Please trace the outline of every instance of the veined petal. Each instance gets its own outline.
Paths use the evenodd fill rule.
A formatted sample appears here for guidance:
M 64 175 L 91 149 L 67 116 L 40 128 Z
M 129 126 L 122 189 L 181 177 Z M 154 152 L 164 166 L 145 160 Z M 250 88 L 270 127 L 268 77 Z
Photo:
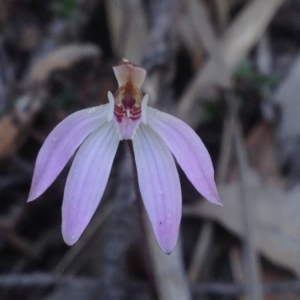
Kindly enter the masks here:
M 174 160 L 170 151 L 161 138 L 148 126 L 141 123 L 133 140 L 134 153 L 136 162 L 139 185 L 143 201 L 154 231 L 158 243 L 164 252 L 169 253 L 174 249 L 177 241 L 181 216 L 182 198 L 179 177 Z
M 147 122 L 164 141 L 174 155 L 178 163 L 186 174 L 189 179 L 195 187 L 206 199 L 215 204 L 222 205 L 219 197 L 214 179 L 214 170 L 210 156 L 205 146 L 197 134 L 186 124 L 182 121 L 168 114 L 164 113 L 152 108 L 148 107 Z
M 88 135 L 100 126 L 106 121 L 107 117 L 108 104 L 100 106 L 82 110 L 72 114 L 65 119 L 54 128 L 45 141 L 39 152 L 36 162 L 31 188 L 28 201 L 32 201 L 41 195 L 51 184 L 62 170 L 75 151 Z
M 105 189 L 119 142 L 116 131 L 112 122 L 105 124 L 94 132 L 87 138 L 79 149 L 72 164 L 66 183 L 62 208 L 62 232 L 65 242 L 69 245 L 73 245 L 79 238 L 91 219 L 101 199 Z

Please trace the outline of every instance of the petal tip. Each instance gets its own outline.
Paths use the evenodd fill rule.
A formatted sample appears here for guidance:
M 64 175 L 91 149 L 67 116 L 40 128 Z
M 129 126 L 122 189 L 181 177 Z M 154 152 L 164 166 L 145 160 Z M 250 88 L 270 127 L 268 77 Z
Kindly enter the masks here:
M 62 236 L 65 243 L 69 246 L 71 246 L 75 244 L 79 238 L 80 236 L 80 234 L 75 234 L 76 230 L 74 227 L 74 224 L 71 224 L 70 221 L 65 219 L 64 216 L 66 216 L 63 211 L 62 216 L 62 226 L 61 228 L 62 232 Z
M 31 202 L 37 199 L 40 195 L 36 190 L 32 190 L 32 188 L 29 193 L 29 195 L 27 199 L 27 202 Z
M 173 251 L 176 245 L 173 246 L 173 247 L 169 249 L 165 249 L 161 248 L 166 255 L 170 255 Z
M 64 234 L 63 232 L 63 239 L 64 241 L 68 246 L 72 246 L 78 241 L 79 237 L 75 237 L 75 235 Z
M 172 230 L 170 230 L 169 234 L 166 236 L 165 234 L 162 236 L 156 234 L 157 241 L 159 246 L 165 254 L 170 255 L 173 251 L 176 246 L 178 238 L 178 231 L 172 233 Z
M 216 205 L 223 206 L 223 205 L 220 198 L 218 193 L 217 190 L 209 197 L 206 197 L 207 200 L 212 203 Z
M 73 220 L 68 216 L 69 215 L 64 213 L 64 209 L 62 209 L 62 225 L 61 229 L 64 242 L 69 246 L 71 246 L 75 244 L 79 239 L 81 235 L 85 228 L 81 228 L 75 225 L 80 225 L 77 221 L 75 224 Z
M 36 198 L 31 196 L 29 196 L 27 200 L 27 203 L 34 201 Z
M 177 244 L 177 237 L 176 240 L 171 242 L 172 243 L 167 242 L 169 243 L 159 243 L 159 245 L 162 250 L 166 255 L 170 255 L 174 250 Z
M 223 203 L 222 203 L 220 198 L 218 196 L 218 199 L 217 197 L 213 203 L 219 206 L 223 206 Z

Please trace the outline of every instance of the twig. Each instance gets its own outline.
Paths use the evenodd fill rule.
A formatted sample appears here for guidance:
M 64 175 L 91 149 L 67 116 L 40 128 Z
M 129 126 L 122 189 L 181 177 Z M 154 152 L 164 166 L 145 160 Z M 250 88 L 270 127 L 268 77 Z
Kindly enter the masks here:
M 198 37 L 207 52 L 211 55 L 213 55 L 217 49 L 218 40 L 217 39 L 211 23 L 205 6 L 203 3 L 196 0 L 188 0 L 186 4 L 188 9 L 188 15 L 193 26 L 194 27 Z
M 217 183 L 222 184 L 226 179 L 226 178 L 228 171 L 230 160 L 231 154 L 232 156 L 233 144 L 233 135 L 235 123 L 233 114 L 229 114 L 228 117 L 225 118 L 224 123 L 224 128 L 222 136 L 221 146 L 220 157 L 217 170 L 218 170 L 217 175 Z
M 4 275 L 0 275 L 0 288 L 12 288 L 16 287 L 21 288 L 30 288 L 39 286 L 42 287 L 49 287 L 53 285 L 63 285 L 67 284 L 82 285 L 89 285 L 94 284 L 97 282 L 95 279 L 81 278 L 74 278 L 69 276 L 61 277 L 52 274 L 46 273 L 37 273 L 33 274 L 18 274 L 10 275 L 12 274 Z
M 166 67 L 172 60 L 174 51 L 172 51 L 174 48 L 175 39 L 174 41 L 175 34 L 175 30 L 174 21 L 176 19 L 178 12 L 178 0 L 164 0 L 158 1 L 152 1 L 153 3 L 151 9 L 152 9 L 151 16 L 152 27 L 147 45 L 145 49 L 145 53 L 142 61 L 142 65 L 150 72 L 158 66 L 162 66 Z
M 152 262 L 154 267 L 153 269 L 159 297 L 160 300 L 187 300 L 191 299 L 190 294 L 189 288 L 187 284 L 183 265 L 182 258 L 181 240 L 179 239 L 175 248 L 171 254 L 169 255 L 164 254 L 157 244 L 149 221 L 146 220 L 148 234 L 148 238 Z
M 128 250 L 133 241 L 137 231 L 136 220 L 134 217 L 134 209 L 135 199 L 132 185 L 127 185 L 128 178 L 128 174 L 132 174 L 130 158 L 126 150 L 126 156 L 123 152 L 123 158 L 118 169 L 119 170 L 116 182 L 120 183 L 118 186 L 113 209 L 109 222 L 107 232 L 107 240 L 104 248 L 102 272 L 102 276 L 99 281 L 98 292 L 101 293 L 101 299 L 124 299 L 126 292 L 126 286 L 128 282 L 126 275 L 125 261 Z
M 185 45 L 185 47 L 189 52 L 192 61 L 191 66 L 195 72 L 196 72 L 204 60 L 206 54 L 201 43 L 198 40 L 195 30 L 192 25 L 189 19 L 189 15 L 185 14 L 181 14 L 179 18 L 177 26 L 178 28 L 178 39 L 181 43 Z
M 248 5 L 240 15 L 233 23 L 219 42 L 219 52 L 222 54 L 224 67 L 229 74 L 230 75 L 235 69 L 241 60 L 262 35 L 273 16 L 284 0 L 253 0 Z M 199 95 L 201 95 L 202 102 L 206 94 L 216 84 L 217 72 L 220 72 L 216 67 L 214 59 L 210 59 L 197 74 L 195 77 L 187 87 L 181 98 L 178 113 L 181 118 L 193 127 L 197 125 L 199 121 L 199 117 L 200 113 L 203 108 L 199 102 Z M 253 21 L 255 17 L 255 23 Z
M 241 125 L 238 119 L 235 100 L 232 96 L 228 96 L 228 102 L 230 113 L 235 117 L 234 135 L 233 135 L 237 158 L 239 171 L 241 200 L 245 234 L 245 246 L 244 255 L 246 276 L 247 280 L 246 285 L 246 289 L 249 299 L 256 300 L 262 299 L 262 290 L 260 280 L 260 275 L 258 259 L 256 253 L 254 242 L 255 227 L 254 216 L 251 202 L 251 198 L 248 197 L 247 190 L 247 177 L 248 163 L 246 155 L 246 151 L 242 141 Z
M 93 288 L 98 284 L 98 280 L 93 278 L 81 277 L 76 278 L 68 276 L 63 276 L 59 277 L 48 273 L 38 273 L 30 274 L 18 274 L 14 275 L 8 274 L 0 275 L 0 288 L 16 288 L 20 289 L 25 288 L 30 288 L 39 286 L 44 288 L 54 286 L 64 286 L 62 285 L 80 286 L 88 289 Z M 190 286 L 191 290 L 194 295 L 205 295 L 209 294 L 217 296 L 239 296 L 243 295 L 245 291 L 242 285 L 238 284 L 218 283 L 211 283 L 207 284 L 194 284 Z M 268 283 L 263 285 L 264 294 L 273 294 L 278 293 L 283 294 L 283 293 L 300 291 L 300 280 L 295 280 L 293 281 L 284 281 Z M 129 285 L 131 289 L 150 289 L 149 286 L 140 282 L 133 282 Z
M 244 267 L 244 263 L 241 257 L 241 252 L 239 248 L 235 247 L 231 247 L 231 249 L 229 249 L 229 256 L 231 271 L 233 278 L 235 283 L 239 284 L 243 284 L 246 280 L 245 279 L 245 273 L 243 267 Z M 246 296 L 242 296 L 237 299 L 238 300 L 246 300 L 247 298 Z
M 132 62 L 138 64 L 142 58 L 144 48 L 146 44 L 147 34 L 147 28 L 145 12 L 143 10 L 143 4 L 141 0 L 106 0 L 105 3 L 108 14 L 108 19 L 114 52 L 120 59 L 124 58 L 128 59 Z
M 220 72 L 220 76 L 215 81 L 224 88 L 229 86 L 229 74 L 225 69 L 223 59 L 218 49 L 218 42 L 211 24 L 207 16 L 207 13 L 204 6 L 194 0 L 189 0 L 189 10 L 193 23 L 196 27 L 199 40 L 201 40 L 204 46 L 214 61 L 214 63 L 218 65 Z M 221 153 L 217 176 L 217 181 L 219 185 L 225 181 L 228 170 L 229 162 L 232 151 L 232 139 L 234 128 L 234 120 L 232 116 L 229 116 L 225 121 L 224 129 L 222 137 Z M 192 258 L 191 268 L 189 274 L 190 279 L 195 282 L 195 280 L 205 257 L 204 255 L 208 248 L 213 234 L 213 227 L 212 223 L 208 222 L 204 224 L 203 232 L 199 234 L 197 245 Z M 201 22 L 197 22 L 197 16 L 200 16 Z M 210 233 L 208 237 L 206 233 Z M 194 24 L 200 25 L 198 27 Z
M 245 281 L 244 274 L 241 261 L 242 261 L 241 257 L 240 256 L 240 249 L 234 246 L 229 250 L 229 256 L 232 273 L 235 282 L 242 284 Z
M 0 67 L 1 65 L 0 72 L 0 115 L 2 115 L 9 104 L 8 101 L 7 92 L 8 94 L 8 88 L 15 78 L 15 71 L 6 50 L 5 49 L 3 41 L 3 37 L 1 35 L 0 40 Z
M 229 6 L 228 0 L 214 0 L 216 8 L 218 20 L 218 25 L 220 29 L 221 33 L 223 31 L 228 22 L 229 12 Z
M 272 55 L 269 38 L 267 34 L 265 34 L 260 40 L 257 46 L 256 64 L 258 69 L 260 73 L 268 75 L 270 74 L 272 70 L 272 66 L 273 62 Z
M 174 64 L 176 37 L 176 32 L 174 24 L 174 20 L 176 20 L 178 15 L 178 4 L 179 0 L 156 0 L 151 2 L 151 15 L 150 19 L 152 25 L 145 51 L 141 64 L 147 71 L 148 75 L 143 86 L 144 91 L 152 96 L 150 96 L 151 105 L 161 109 L 162 107 L 166 107 L 168 101 L 159 101 L 161 98 L 166 99 L 166 89 L 162 90 L 164 88 L 170 83 L 174 75 L 173 68 Z
M 242 285 L 238 284 L 216 283 L 210 284 L 195 284 L 190 287 L 194 295 L 207 295 L 207 294 L 223 296 L 241 296 L 246 292 Z M 266 294 L 272 294 L 281 293 L 281 294 L 294 291 L 300 291 L 300 283 L 299 279 L 294 281 L 284 281 L 268 283 L 263 285 L 263 292 L 266 296 Z
M 189 278 L 190 282 L 194 282 L 198 279 L 197 278 L 205 260 L 208 251 L 211 246 L 212 242 L 213 232 L 213 226 L 211 222 L 205 222 L 199 235 L 197 241 L 193 254 L 190 265 L 189 274 Z

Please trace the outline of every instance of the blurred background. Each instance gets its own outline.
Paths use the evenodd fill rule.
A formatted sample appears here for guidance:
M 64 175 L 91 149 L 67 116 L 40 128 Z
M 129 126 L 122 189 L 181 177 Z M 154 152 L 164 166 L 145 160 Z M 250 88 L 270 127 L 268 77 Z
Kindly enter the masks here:
M 300 78 L 300 0 L 6 0 L 0 0 L 0 300 L 73 299 L 187 300 L 234 299 L 300 299 Z M 130 155 L 125 143 L 119 149 L 104 197 L 91 223 L 78 242 L 72 248 L 64 244 L 61 233 L 61 206 L 65 182 L 71 162 L 47 191 L 36 201 L 26 204 L 37 153 L 50 131 L 69 114 L 81 109 L 107 103 L 107 91 L 116 91 L 117 83 L 112 70 L 124 57 L 145 68 L 148 74 L 142 91 L 150 94 L 150 105 L 179 117 L 196 130 L 211 154 L 223 207 L 217 207 L 205 201 L 195 190 L 180 169 L 184 205 L 180 240 L 176 249 L 170 256 L 164 254 L 157 246 L 147 222 L 140 197 L 135 191 L 135 181 Z

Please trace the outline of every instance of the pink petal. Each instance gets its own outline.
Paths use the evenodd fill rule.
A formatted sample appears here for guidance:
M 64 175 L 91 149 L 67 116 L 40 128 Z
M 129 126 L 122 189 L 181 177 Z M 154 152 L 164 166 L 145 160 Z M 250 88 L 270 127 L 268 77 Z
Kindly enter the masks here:
M 130 63 L 124 63 L 120 65 L 113 68 L 116 78 L 118 82 L 118 86 L 120 87 L 124 85 L 129 81 L 131 80 L 137 88 L 140 88 L 144 81 L 146 76 L 146 70 L 140 67 L 138 67 Z
M 141 124 L 133 140 L 133 144 L 138 176 L 139 185 L 143 201 L 159 245 L 165 253 L 170 253 L 175 247 L 177 240 L 181 216 L 182 198 L 179 178 L 175 163 L 171 153 L 161 138 L 148 126 Z
M 69 245 L 73 245 L 79 238 L 91 219 L 101 199 L 105 189 L 119 142 L 115 127 L 112 122 L 104 125 L 91 134 L 84 142 L 78 151 L 72 164 L 67 180 L 64 194 L 64 198 L 62 208 L 62 232 L 65 242 Z
M 62 170 L 75 151 L 88 135 L 105 122 L 107 113 L 108 104 L 106 104 L 101 106 L 82 110 L 72 114 L 65 119 L 54 128 L 45 141 L 39 152 L 36 162 L 32 183 L 28 201 L 32 201 L 41 195 L 51 184 Z
M 186 124 L 182 121 L 168 114 L 164 113 L 152 108 L 148 107 L 147 116 L 147 122 L 164 141 L 174 155 L 178 163 L 186 174 L 189 179 L 195 187 L 206 199 L 215 204 L 222 205 L 219 197 L 214 179 L 214 170 L 210 156 L 205 146 L 197 134 Z

